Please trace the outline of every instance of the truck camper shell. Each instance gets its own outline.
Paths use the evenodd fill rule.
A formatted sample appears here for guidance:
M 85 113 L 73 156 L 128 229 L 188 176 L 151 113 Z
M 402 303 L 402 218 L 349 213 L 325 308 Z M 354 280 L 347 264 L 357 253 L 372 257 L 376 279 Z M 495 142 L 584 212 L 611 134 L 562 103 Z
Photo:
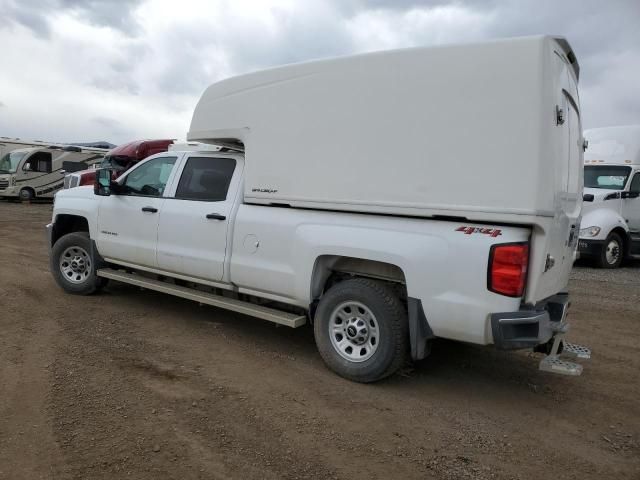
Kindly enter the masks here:
M 558 125 L 571 103 L 576 111 L 578 66 L 566 39 L 541 36 L 493 41 L 479 44 L 405 49 L 296 64 L 232 78 L 213 84 L 203 93 L 194 113 L 187 139 L 246 149 L 246 176 L 244 200 L 248 203 L 419 216 L 460 216 L 470 220 L 535 224 L 538 217 L 554 217 L 559 200 L 575 204 L 580 196 L 581 182 L 567 165 L 568 142 Z M 569 160 L 582 165 L 582 158 Z

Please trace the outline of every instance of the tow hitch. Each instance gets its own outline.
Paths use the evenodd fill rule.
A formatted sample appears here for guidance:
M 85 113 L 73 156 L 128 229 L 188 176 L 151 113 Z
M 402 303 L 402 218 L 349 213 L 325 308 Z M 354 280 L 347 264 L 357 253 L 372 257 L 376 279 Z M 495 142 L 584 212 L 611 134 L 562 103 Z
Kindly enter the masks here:
M 548 354 L 539 362 L 539 370 L 565 375 L 578 376 L 582 373 L 583 366 L 565 359 L 590 359 L 591 353 L 589 348 L 579 345 L 566 342 L 564 337 L 570 327 L 567 322 L 563 321 L 556 324 L 551 324 L 554 334 L 549 343 L 551 347 Z

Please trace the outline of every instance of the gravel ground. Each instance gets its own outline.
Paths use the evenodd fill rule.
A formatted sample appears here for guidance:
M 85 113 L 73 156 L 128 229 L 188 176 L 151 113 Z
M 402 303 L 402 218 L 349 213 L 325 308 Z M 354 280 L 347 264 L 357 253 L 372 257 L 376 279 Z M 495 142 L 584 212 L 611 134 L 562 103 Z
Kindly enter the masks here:
M 327 371 L 315 350 L 311 328 L 278 328 L 268 323 L 124 285 L 112 284 L 104 294 L 87 297 L 67 296 L 54 283 L 49 273 L 43 227 L 51 215 L 51 205 L 0 204 L 0 479 L 223 479 L 238 478 L 293 479 L 297 478 L 516 479 L 640 479 L 640 345 L 640 263 L 615 271 L 595 270 L 579 263 L 571 280 L 571 340 L 592 347 L 593 356 L 578 379 L 547 374 L 536 370 L 539 357 L 529 352 L 504 353 L 487 348 L 438 340 L 429 358 L 383 382 L 372 385 L 352 384 Z

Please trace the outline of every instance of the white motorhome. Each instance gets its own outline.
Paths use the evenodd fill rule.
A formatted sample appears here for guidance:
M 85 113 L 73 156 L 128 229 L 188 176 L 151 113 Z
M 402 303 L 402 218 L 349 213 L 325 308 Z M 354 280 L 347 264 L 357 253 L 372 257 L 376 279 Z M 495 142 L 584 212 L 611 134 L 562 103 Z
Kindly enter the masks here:
M 584 176 L 585 182 L 583 214 L 579 245 L 579 256 L 595 259 L 598 265 L 604 268 L 618 268 L 626 257 L 640 257 L 640 125 L 631 125 L 587 130 L 583 133 L 588 142 L 588 148 L 584 156 Z
M 577 242 L 583 183 L 582 135 L 577 87 L 580 68 L 568 43 L 563 38 L 529 37 L 468 45 L 400 50 L 292 65 L 225 80 L 207 88 L 196 107 L 187 140 L 225 146 L 225 150 L 167 151 L 142 160 L 114 181 L 110 171 L 99 169 L 95 188 L 79 187 L 58 192 L 49 231 L 51 274 L 66 292 L 89 295 L 111 279 L 237 311 L 293 328 L 312 321 L 316 343 L 324 361 L 335 372 L 354 381 L 371 382 L 392 374 L 408 356 L 418 360 L 428 355 L 432 339 L 439 337 L 508 349 L 532 348 L 547 354 L 538 365 L 546 371 L 578 376 L 583 367 L 565 358 L 589 358 L 589 349 L 565 342 L 569 301 L 567 285 Z
M 23 200 L 30 200 L 36 198 L 52 198 L 59 189 L 63 188 L 65 168 L 76 169 L 80 168 L 85 169 L 100 161 L 108 150 L 98 148 L 50 145 L 46 147 L 35 147 L 16 149 L 5 154 L 0 160 L 0 197 L 11 198 L 19 198 Z

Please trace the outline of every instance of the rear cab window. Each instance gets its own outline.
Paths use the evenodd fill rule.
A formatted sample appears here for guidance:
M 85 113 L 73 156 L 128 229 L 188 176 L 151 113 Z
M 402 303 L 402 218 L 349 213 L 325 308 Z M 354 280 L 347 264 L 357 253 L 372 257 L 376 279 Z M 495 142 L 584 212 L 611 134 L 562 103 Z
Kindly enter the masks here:
M 188 157 L 176 190 L 175 199 L 215 202 L 226 200 L 229 188 L 234 171 L 236 167 L 236 160 L 232 158 L 222 157 L 199 157 L 195 156 Z

